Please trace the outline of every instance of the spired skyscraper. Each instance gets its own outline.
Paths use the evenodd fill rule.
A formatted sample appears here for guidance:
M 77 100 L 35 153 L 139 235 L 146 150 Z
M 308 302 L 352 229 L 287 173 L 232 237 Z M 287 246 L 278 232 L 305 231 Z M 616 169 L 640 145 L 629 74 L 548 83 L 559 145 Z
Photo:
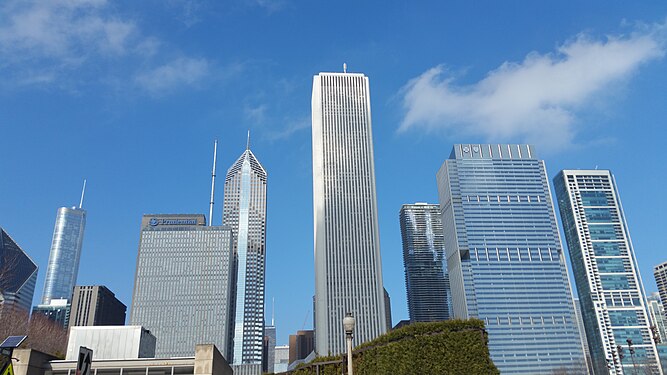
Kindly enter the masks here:
M 231 349 L 231 360 L 235 367 L 235 373 L 247 374 L 254 373 L 261 374 L 264 327 L 264 313 L 266 230 L 266 221 L 267 173 L 249 148 L 249 137 L 247 148 L 234 164 L 228 170 L 225 181 L 224 190 L 223 224 L 231 228 L 234 240 L 232 246 L 236 258 L 235 311 L 233 318 L 233 343 Z
M 77 278 L 86 221 L 86 211 L 82 207 L 85 190 L 85 180 L 79 207 L 62 207 L 58 209 L 46 274 L 42 300 L 41 305 L 50 305 L 52 299 L 66 299 L 71 302 L 73 290 Z
M 586 334 L 590 348 L 595 373 L 612 375 L 642 373 L 662 374 L 650 325 L 641 278 L 614 178 L 609 170 L 562 170 L 554 180 L 558 201 L 580 301 Z M 619 347 L 624 358 L 619 358 Z M 630 350 L 631 343 L 634 355 Z
M 586 374 L 582 344 L 577 327 L 570 286 L 544 162 L 536 158 L 532 146 L 500 144 L 457 144 L 438 172 L 437 179 L 444 229 L 445 247 L 452 297 L 454 318 L 478 318 L 484 321 L 489 335 L 489 349 L 492 360 L 502 374 L 545 374 L 565 370 L 570 374 Z
M 402 205 L 399 215 L 403 248 L 403 256 L 408 304 L 408 308 L 411 322 L 422 322 L 446 320 L 450 318 L 449 310 L 451 305 L 449 281 L 444 246 L 444 235 L 439 204 L 416 203 Z
M 315 329 L 316 351 L 319 355 L 338 354 L 345 351 L 345 335 L 342 323 L 346 313 L 352 313 L 356 320 L 354 335 L 355 345 L 374 339 L 386 332 L 384 293 L 382 280 L 372 136 L 369 81 L 365 75 L 356 73 L 321 73 L 314 76 L 312 96 L 313 184 L 314 216 L 315 298 Z

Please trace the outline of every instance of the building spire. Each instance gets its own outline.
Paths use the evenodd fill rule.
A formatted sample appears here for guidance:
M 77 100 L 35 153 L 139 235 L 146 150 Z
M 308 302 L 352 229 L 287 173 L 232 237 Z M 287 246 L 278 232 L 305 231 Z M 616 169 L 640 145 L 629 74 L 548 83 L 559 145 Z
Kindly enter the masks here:
M 248 128 L 247 139 L 247 145 L 246 150 L 249 150 L 250 140 L 250 131 Z
M 212 171 L 212 183 L 210 201 L 209 216 L 208 221 L 209 219 L 209 226 L 212 226 L 213 215 L 214 201 L 215 182 L 216 172 L 217 149 L 217 139 L 215 139 L 214 144 L 213 166 Z
M 79 209 L 83 208 L 82 207 L 83 202 L 85 193 L 86 183 L 86 179 L 84 179 L 82 191 L 80 200 Z

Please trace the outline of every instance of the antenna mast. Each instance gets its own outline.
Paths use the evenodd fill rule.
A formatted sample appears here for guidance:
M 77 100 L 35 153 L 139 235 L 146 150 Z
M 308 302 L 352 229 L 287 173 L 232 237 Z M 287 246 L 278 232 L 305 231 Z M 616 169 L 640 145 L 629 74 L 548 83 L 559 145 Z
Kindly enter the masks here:
M 217 138 L 214 142 L 214 154 L 213 158 L 212 179 L 211 194 L 210 198 L 209 219 L 209 226 L 212 226 L 213 217 L 214 199 L 215 182 L 216 172 L 217 149 Z
M 84 179 L 82 192 L 80 200 L 79 209 L 83 208 L 82 207 L 83 202 L 85 193 L 86 185 L 86 179 Z

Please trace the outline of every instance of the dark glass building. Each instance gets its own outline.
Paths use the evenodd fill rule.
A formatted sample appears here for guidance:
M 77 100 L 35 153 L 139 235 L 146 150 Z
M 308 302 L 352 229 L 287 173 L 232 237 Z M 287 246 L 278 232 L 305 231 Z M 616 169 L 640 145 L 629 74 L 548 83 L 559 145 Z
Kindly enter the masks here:
M 73 326 L 93 326 L 116 325 L 124 325 L 125 323 L 127 306 L 115 297 L 114 293 L 104 286 L 75 286 L 72 301 L 70 317 L 70 324 Z
M 450 318 L 450 290 L 445 254 L 442 220 L 438 204 L 416 203 L 403 205 L 399 213 L 403 250 L 403 258 L 405 270 L 405 278 L 410 322 L 424 322 L 446 320 Z
M 0 320 L 4 313 L 9 313 L 11 309 L 20 311 L 26 315 L 26 321 L 31 308 L 34 290 L 36 282 L 38 268 L 36 264 L 18 245 L 7 233 L 2 227 L 0 230 Z

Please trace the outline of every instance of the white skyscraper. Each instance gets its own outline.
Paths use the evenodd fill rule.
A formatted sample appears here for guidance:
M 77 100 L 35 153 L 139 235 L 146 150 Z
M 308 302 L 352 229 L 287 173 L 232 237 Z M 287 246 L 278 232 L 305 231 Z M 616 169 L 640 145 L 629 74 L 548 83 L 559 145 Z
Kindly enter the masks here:
M 316 352 L 321 355 L 338 354 L 345 351 L 345 335 L 342 323 L 346 313 L 352 313 L 356 320 L 354 335 L 355 345 L 371 340 L 386 332 L 385 310 L 381 266 L 369 90 L 369 80 L 365 75 L 357 73 L 321 73 L 314 77 L 312 99 L 313 180 L 314 220 L 314 245 L 316 289 L 315 308 L 315 342 Z
M 609 170 L 562 170 L 554 180 L 564 229 L 581 306 L 582 315 L 595 373 L 613 375 L 643 373 L 662 374 L 645 301 L 644 290 L 630 236 L 614 178 Z
M 231 355 L 236 374 L 262 374 L 262 355 L 264 331 L 264 289 L 266 234 L 266 201 L 267 173 L 249 148 L 249 142 L 245 151 L 229 169 L 226 176 L 224 190 L 224 200 L 223 223 L 231 228 L 233 235 L 233 248 L 236 260 L 235 309 L 233 339 Z

